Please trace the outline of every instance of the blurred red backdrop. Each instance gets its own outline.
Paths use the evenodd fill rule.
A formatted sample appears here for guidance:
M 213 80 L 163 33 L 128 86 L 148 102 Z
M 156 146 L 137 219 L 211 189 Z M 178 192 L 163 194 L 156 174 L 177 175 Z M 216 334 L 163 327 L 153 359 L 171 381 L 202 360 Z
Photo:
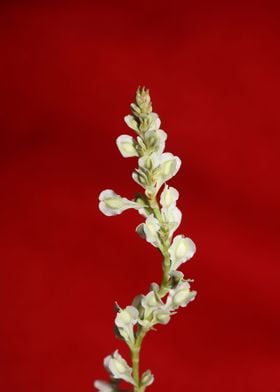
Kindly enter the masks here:
M 182 268 L 186 275 L 195 279 L 194 287 L 199 293 L 196 301 L 176 315 L 170 324 L 151 333 L 144 342 L 142 360 L 143 370 L 150 367 L 156 376 L 153 391 L 220 391 L 279 392 L 279 263 L 278 255 L 279 213 L 279 174 L 277 164 L 279 153 L 279 7 L 273 2 L 252 1 L 228 2 L 217 1 L 129 2 L 102 1 L 54 3 L 2 1 L 0 6 L 1 58 L 0 70 L 1 184 L 0 240 L 2 277 L 1 346 L 1 390 L 8 392 L 62 392 L 92 391 L 92 379 L 106 377 L 102 364 L 103 358 L 117 348 L 128 358 L 125 345 L 113 337 L 114 301 L 125 307 L 137 293 L 148 291 L 149 282 L 161 280 L 160 259 L 155 249 L 136 236 L 135 228 L 142 218 L 132 211 L 110 219 L 102 215 L 97 208 L 98 193 L 108 187 L 129 198 L 140 188 L 130 178 L 136 161 L 123 159 L 115 147 L 115 137 L 128 131 L 123 121 L 138 85 L 150 86 L 155 111 L 160 114 L 163 129 L 168 132 L 167 150 L 181 157 L 183 164 L 179 173 L 170 183 L 180 191 L 179 206 L 183 213 L 183 222 L 178 232 L 190 236 L 197 244 L 197 255 Z

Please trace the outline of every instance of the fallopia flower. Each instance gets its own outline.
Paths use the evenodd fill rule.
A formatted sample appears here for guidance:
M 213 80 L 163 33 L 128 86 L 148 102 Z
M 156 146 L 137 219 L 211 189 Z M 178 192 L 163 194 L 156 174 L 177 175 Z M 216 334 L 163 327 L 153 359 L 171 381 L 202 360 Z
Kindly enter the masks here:
M 115 331 L 118 337 L 122 337 L 129 347 L 132 354 L 132 360 L 133 370 L 117 350 L 104 359 L 104 364 L 110 375 L 110 382 L 97 380 L 94 385 L 99 392 L 120 392 L 119 384 L 122 380 L 134 385 L 134 389 L 143 391 L 154 382 L 154 377 L 150 370 L 145 371 L 140 377 L 138 365 L 140 350 L 143 338 L 148 331 L 158 324 L 167 324 L 180 306 L 184 307 L 196 297 L 196 291 L 190 289 L 190 280 L 184 280 L 184 274 L 176 269 L 192 257 L 197 249 L 192 240 L 179 234 L 173 239 L 174 233 L 180 225 L 182 218 L 182 214 L 176 203 L 179 197 L 179 192 L 174 188 L 169 186 L 167 182 L 176 175 L 181 165 L 180 158 L 168 152 L 164 152 L 167 138 L 166 132 L 160 129 L 161 123 L 159 116 L 153 112 L 149 91 L 144 88 L 139 88 L 136 93 L 135 102 L 131 104 L 131 114 L 124 118 L 125 122 L 135 133 L 134 137 L 126 134 L 121 135 L 115 140 L 119 151 L 124 158 L 136 157 L 138 164 L 132 174 L 133 180 L 142 187 L 143 191 L 136 194 L 135 199 L 131 200 L 120 196 L 112 190 L 105 190 L 99 194 L 99 209 L 107 216 L 117 215 L 128 209 L 136 209 L 145 220 L 136 229 L 137 233 L 160 251 L 163 257 L 163 277 L 160 285 L 153 283 L 149 292 L 145 295 L 138 295 L 131 304 L 123 309 L 118 306 L 118 311 L 115 318 Z
M 181 162 L 180 158 L 170 153 L 164 153 L 160 155 L 159 160 L 159 169 L 157 185 L 157 189 L 160 189 L 161 185 L 172 178 L 172 177 L 176 175 L 181 166 Z
M 165 147 L 165 143 L 167 138 L 167 133 L 162 130 L 159 129 L 155 131 L 150 129 L 144 134 L 142 141 L 142 150 L 143 154 L 150 154 L 154 152 L 161 154 L 163 153 Z M 136 139 L 139 140 L 139 137 Z
M 129 127 L 138 133 L 138 125 L 137 121 L 136 121 L 134 116 L 130 115 L 128 115 L 124 117 L 124 120 L 125 122 L 128 126 Z
M 159 233 L 160 225 L 159 221 L 155 218 L 153 214 L 150 214 L 146 219 L 145 223 L 143 223 L 138 226 L 137 225 L 136 231 L 142 238 L 147 239 L 145 240 L 153 245 L 153 246 L 158 247 L 160 244 Z
M 179 235 L 174 238 L 173 242 L 168 251 L 170 256 L 171 262 L 171 270 L 175 270 L 183 263 L 187 261 L 191 258 L 192 258 L 196 250 L 196 247 L 193 241 L 189 238 L 182 235 Z
M 128 366 L 127 362 L 124 359 L 118 352 L 118 350 L 117 350 L 111 355 L 107 356 L 104 360 L 104 364 L 105 368 L 109 371 L 113 378 L 123 380 L 134 385 L 134 381 L 132 377 L 132 368 Z
M 149 188 L 154 187 L 154 192 L 157 193 L 161 186 L 167 181 L 176 175 L 181 165 L 181 160 L 177 157 L 170 153 L 166 153 L 160 154 L 154 152 L 150 155 L 145 155 L 138 160 L 138 168 L 133 172 L 132 177 L 138 184 L 145 188 Z
M 94 387 L 100 392 L 114 392 L 115 390 L 115 389 L 110 383 L 100 380 L 96 380 L 94 383 Z
M 139 314 L 138 310 L 133 306 L 128 306 L 124 309 L 119 308 L 118 312 L 115 319 L 115 323 L 121 336 L 125 339 L 129 346 L 133 345 L 135 340 L 133 328 L 136 323 L 137 323 Z
M 166 324 L 170 321 L 171 315 L 170 311 L 158 296 L 157 294 L 158 286 L 154 283 L 154 290 L 150 291 L 147 295 L 143 296 L 141 300 L 141 304 L 144 310 L 142 318 L 138 321 L 141 326 L 147 329 L 151 328 L 156 324 Z
M 105 190 L 100 193 L 99 198 L 99 208 L 102 213 L 107 216 L 112 216 L 117 215 L 128 209 L 139 209 L 143 208 L 143 206 L 136 202 L 131 201 L 126 198 L 122 197 L 111 190 Z
M 151 385 L 154 381 L 154 376 L 151 372 L 150 370 L 145 370 L 147 371 L 143 372 L 141 380 L 141 386 L 147 387 L 147 386 Z
M 175 207 L 177 201 L 179 197 L 179 193 L 175 188 L 171 187 L 169 187 L 166 183 L 164 189 L 162 192 L 160 198 L 160 203 L 163 209 L 166 210 L 167 210 L 172 207 Z
M 137 157 L 138 155 L 138 153 L 135 146 L 137 142 L 131 136 L 127 135 L 121 135 L 116 139 L 116 143 L 120 152 L 122 156 L 126 158 L 129 157 Z
M 162 212 L 163 220 L 164 221 L 169 233 L 169 238 L 171 238 L 179 226 L 181 222 L 182 218 L 182 214 L 178 207 L 174 206 L 170 206 L 167 210 L 162 208 Z
M 189 302 L 193 301 L 197 293 L 193 290 L 192 292 L 190 289 L 190 284 L 186 281 L 182 281 L 178 283 L 178 284 L 175 288 L 170 290 L 166 302 L 166 309 L 171 310 L 175 310 L 180 307 L 186 307 Z

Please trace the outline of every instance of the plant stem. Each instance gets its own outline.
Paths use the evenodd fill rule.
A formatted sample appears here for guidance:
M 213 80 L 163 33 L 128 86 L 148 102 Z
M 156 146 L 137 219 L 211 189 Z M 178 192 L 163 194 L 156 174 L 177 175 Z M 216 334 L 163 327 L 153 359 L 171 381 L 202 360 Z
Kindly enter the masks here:
M 136 347 L 131 350 L 132 358 L 132 362 L 133 376 L 135 384 L 134 391 L 137 392 L 138 392 L 139 388 L 139 361 L 140 347 Z
M 141 345 L 144 337 L 147 331 L 143 328 L 141 328 L 137 337 L 135 341 L 135 343 L 131 350 L 132 359 L 132 363 L 133 377 L 135 384 L 134 388 L 134 392 L 144 392 L 144 388 L 140 386 L 139 371 L 139 365 L 140 355 Z
M 135 383 L 134 392 L 145 392 L 145 387 L 141 385 L 139 374 L 139 366 L 141 346 L 143 339 L 148 331 L 140 326 L 140 328 L 136 338 L 134 346 L 131 349 L 133 378 Z M 163 258 L 163 275 L 162 280 L 158 294 L 160 298 L 164 297 L 168 291 L 169 287 L 168 286 L 170 266 L 170 257 L 168 251 L 169 245 L 170 245 L 168 241 L 166 241 L 162 244 L 161 251 Z M 158 220 L 162 227 L 164 223 L 163 219 L 156 197 L 149 203 L 150 207 L 153 211 L 154 215 Z
M 158 294 L 161 298 L 162 297 L 167 293 L 168 289 L 168 285 L 170 266 L 170 257 L 168 251 L 170 245 L 169 240 L 166 240 L 162 245 L 161 252 L 163 256 L 163 275 L 162 280 Z M 154 215 L 158 220 L 161 226 L 165 225 L 164 224 L 163 218 L 157 201 L 155 197 L 151 202 L 150 205 L 153 210 Z

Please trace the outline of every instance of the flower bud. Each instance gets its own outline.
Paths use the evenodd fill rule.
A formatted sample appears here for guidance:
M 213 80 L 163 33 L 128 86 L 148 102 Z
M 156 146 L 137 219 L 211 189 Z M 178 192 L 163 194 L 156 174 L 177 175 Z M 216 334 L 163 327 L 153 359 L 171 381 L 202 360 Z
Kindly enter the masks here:
M 145 386 L 146 387 L 152 384 L 154 380 L 154 377 L 150 370 L 146 370 L 142 375 L 141 382 L 141 386 Z

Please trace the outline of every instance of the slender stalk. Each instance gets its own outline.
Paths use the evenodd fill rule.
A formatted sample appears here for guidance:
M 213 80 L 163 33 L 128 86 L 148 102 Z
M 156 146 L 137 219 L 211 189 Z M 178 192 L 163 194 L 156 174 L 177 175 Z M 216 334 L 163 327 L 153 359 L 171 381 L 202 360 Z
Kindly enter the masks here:
M 170 266 L 170 257 L 168 251 L 170 244 L 169 238 L 165 238 L 162 244 L 161 251 L 161 252 L 163 256 L 163 275 L 162 280 L 158 294 L 161 298 L 165 296 L 165 295 L 168 291 L 168 285 Z M 161 226 L 163 227 L 164 223 L 162 215 L 157 201 L 154 197 L 150 203 L 150 207 L 152 208 L 154 215 L 158 220 Z
M 145 388 L 140 386 L 139 369 L 140 354 L 142 341 L 147 332 L 144 328 L 140 328 L 134 345 L 132 349 L 131 348 L 132 362 L 133 378 L 135 383 L 134 390 L 134 392 L 144 392 Z
M 142 342 L 145 336 L 148 331 L 141 327 L 140 327 L 137 334 L 136 340 L 134 345 L 131 349 L 132 363 L 132 371 L 133 377 L 135 384 L 134 388 L 134 392 L 145 392 L 145 387 L 140 385 L 139 370 L 140 354 Z M 161 252 L 163 256 L 163 261 L 162 265 L 163 269 L 163 273 L 162 280 L 158 294 L 160 298 L 164 297 L 168 291 L 169 287 L 168 286 L 170 266 L 170 257 L 168 251 L 170 244 L 167 238 L 163 243 L 161 248 Z M 162 227 L 164 223 L 163 218 L 156 198 L 153 198 L 149 203 L 154 215 L 158 220 Z
M 132 360 L 132 362 L 133 376 L 135 384 L 134 391 L 137 392 L 138 392 L 139 388 L 139 367 L 140 351 L 140 347 L 136 347 L 131 350 Z

